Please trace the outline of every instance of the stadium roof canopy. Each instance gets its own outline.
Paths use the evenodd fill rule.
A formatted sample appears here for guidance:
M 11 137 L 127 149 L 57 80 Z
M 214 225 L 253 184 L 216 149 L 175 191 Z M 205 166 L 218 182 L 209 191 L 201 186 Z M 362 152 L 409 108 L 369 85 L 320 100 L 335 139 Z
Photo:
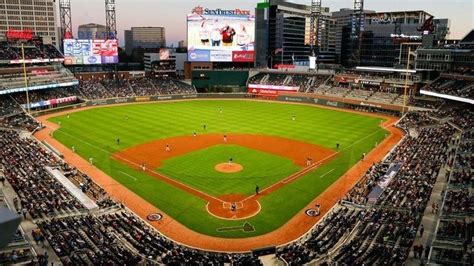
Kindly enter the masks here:
M 401 69 L 382 67 L 356 67 L 356 70 L 361 71 L 375 72 L 390 73 L 396 72 L 401 73 L 415 73 L 418 71 L 414 70 Z

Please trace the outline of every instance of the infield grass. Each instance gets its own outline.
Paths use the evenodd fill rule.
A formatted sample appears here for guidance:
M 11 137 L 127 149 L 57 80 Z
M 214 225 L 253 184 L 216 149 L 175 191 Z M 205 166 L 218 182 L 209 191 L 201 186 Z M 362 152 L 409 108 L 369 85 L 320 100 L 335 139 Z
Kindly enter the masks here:
M 208 148 L 165 160 L 157 171 L 209 194 L 217 197 L 222 195 L 231 194 L 250 195 L 254 193 L 256 185 L 263 189 L 296 172 L 301 169 L 290 160 L 286 158 L 247 148 L 235 145 L 216 145 Z M 235 173 L 223 173 L 219 172 L 214 169 L 215 165 L 222 163 L 226 163 L 229 158 L 232 158 L 234 163 L 240 164 L 244 167 L 242 171 Z
M 169 102 L 116 106 L 110 106 L 87 110 L 71 114 L 69 119 L 65 116 L 53 117 L 51 121 L 61 124 L 61 128 L 54 132 L 54 137 L 70 148 L 74 145 L 77 153 L 85 159 L 93 157 L 95 165 L 115 179 L 189 228 L 198 232 L 218 237 L 237 238 L 261 235 L 275 230 L 286 222 L 342 175 L 361 158 L 361 154 L 371 150 L 382 141 L 387 131 L 380 127 L 380 118 L 311 106 L 252 101 L 224 100 L 197 100 L 193 101 Z M 260 200 L 262 208 L 261 213 L 247 220 L 256 228 L 254 232 L 231 231 L 217 232 L 217 228 L 242 225 L 244 221 L 229 221 L 216 218 L 206 213 L 205 202 L 197 197 L 112 159 L 111 154 L 128 147 L 158 139 L 180 136 L 189 136 L 195 131 L 201 134 L 212 133 L 273 135 L 307 142 L 335 150 L 335 144 L 340 143 L 339 155 L 331 161 L 290 183 Z M 254 181 L 243 180 L 239 183 L 231 179 L 219 178 L 219 183 L 229 183 L 228 187 L 219 188 L 226 192 L 238 191 L 246 192 L 249 186 L 254 189 Z M 216 191 L 216 183 L 199 181 L 203 173 L 195 166 L 186 176 L 189 182 L 198 182 L 201 189 L 208 191 Z M 215 155 L 211 152 L 197 156 L 201 161 L 196 165 L 214 164 Z M 180 158 L 172 158 L 177 160 L 161 170 L 165 171 L 179 172 Z M 281 174 L 290 168 L 274 169 Z M 241 151 L 251 157 L 254 151 Z M 255 172 L 253 178 L 265 176 Z M 115 144 L 118 137 L 121 141 L 120 145 Z M 196 180 L 191 176 L 194 171 Z M 290 118 L 296 116 L 295 122 Z M 205 123 L 206 131 L 202 130 Z

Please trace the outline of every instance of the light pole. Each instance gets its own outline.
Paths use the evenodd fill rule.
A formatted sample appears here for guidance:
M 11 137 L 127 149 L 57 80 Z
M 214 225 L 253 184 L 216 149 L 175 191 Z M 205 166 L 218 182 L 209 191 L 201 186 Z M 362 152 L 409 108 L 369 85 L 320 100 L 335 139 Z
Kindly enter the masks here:
M 30 105 L 28 87 L 28 81 L 26 67 L 25 56 L 24 49 L 24 45 L 22 42 L 21 46 L 22 56 L 23 65 L 24 83 L 26 91 L 27 107 L 27 113 L 30 114 Z

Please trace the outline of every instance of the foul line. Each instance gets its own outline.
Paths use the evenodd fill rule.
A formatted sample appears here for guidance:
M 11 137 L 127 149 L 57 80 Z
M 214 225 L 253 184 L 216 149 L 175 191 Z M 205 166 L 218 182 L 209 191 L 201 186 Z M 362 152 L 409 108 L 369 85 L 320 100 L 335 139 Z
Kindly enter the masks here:
M 67 133 L 59 129 L 55 131 L 52 127 L 48 127 L 53 130 L 53 132 L 60 132 L 76 140 L 105 153 L 121 159 L 124 161 L 128 162 L 133 165 L 137 166 L 141 165 L 137 163 L 121 156 L 116 155 L 104 149 L 91 144 L 86 141 L 82 140 Z M 197 193 L 221 202 L 225 202 L 225 201 L 201 191 L 173 179 L 155 171 L 147 169 L 147 171 L 149 171 L 155 174 L 164 179 L 166 179 L 173 183 L 179 184 Z M 202 198 L 201 196 L 198 197 Z
M 137 181 L 137 178 L 134 177 L 129 174 L 122 171 L 120 171 L 121 173 L 131 178 L 136 181 Z
M 320 178 L 322 178 L 335 170 L 336 169 L 333 169 L 329 171 L 321 176 Z
M 386 129 L 392 126 L 392 124 L 388 124 L 390 125 L 384 126 L 372 133 L 340 150 L 325 157 L 316 162 L 312 165 L 280 181 L 275 183 L 260 191 L 262 193 L 280 184 L 286 184 L 316 168 L 322 164 L 325 161 L 331 158 L 352 147 L 370 137 L 371 137 L 383 129 Z M 197 193 L 213 199 L 218 201 L 224 203 L 225 201 L 201 191 L 194 188 L 164 175 L 152 170 L 147 170 L 163 178 L 168 180 L 173 183 L 179 184 Z M 115 155 L 108 151 L 71 135 L 59 129 L 55 130 L 51 127 L 47 126 L 55 132 L 57 131 L 62 133 L 87 145 L 95 148 L 107 154 L 111 154 L 116 157 L 137 166 L 141 165 L 121 156 Z M 238 202 L 244 202 L 256 196 L 257 195 L 253 194 L 244 199 Z M 368 153 L 370 154 L 373 150 Z
M 302 172 L 306 170 L 306 172 L 305 173 L 322 164 L 322 162 L 331 158 L 352 147 L 366 139 L 374 135 L 383 129 L 386 129 L 392 126 L 392 124 L 390 124 L 386 126 L 383 126 L 379 129 L 372 133 L 340 150 L 323 158 L 316 162 L 311 166 L 310 166 L 295 174 L 296 175 L 285 179 L 273 184 L 270 186 L 260 191 L 259 193 L 262 193 L 280 184 L 285 184 L 298 177 L 297 174 Z M 242 200 L 241 202 L 243 202 L 247 200 L 256 196 L 255 194 L 254 194 Z M 370 154 L 375 148 L 368 153 Z M 387 138 L 382 141 L 385 142 Z

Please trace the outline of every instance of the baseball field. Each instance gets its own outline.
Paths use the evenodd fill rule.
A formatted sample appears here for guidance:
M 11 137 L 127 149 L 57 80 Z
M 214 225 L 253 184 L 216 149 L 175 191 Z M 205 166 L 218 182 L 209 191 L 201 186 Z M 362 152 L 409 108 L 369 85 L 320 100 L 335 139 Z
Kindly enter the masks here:
M 186 227 L 201 234 L 223 238 L 243 238 L 262 235 L 278 229 L 304 208 L 359 161 L 387 136 L 388 132 L 381 127 L 382 118 L 312 106 L 254 101 L 226 100 L 196 100 L 172 102 L 112 106 L 97 108 L 52 117 L 48 120 L 60 126 L 53 134 L 54 138 L 128 189 Z M 114 196 L 117 200 L 122 201 L 120 194 Z

